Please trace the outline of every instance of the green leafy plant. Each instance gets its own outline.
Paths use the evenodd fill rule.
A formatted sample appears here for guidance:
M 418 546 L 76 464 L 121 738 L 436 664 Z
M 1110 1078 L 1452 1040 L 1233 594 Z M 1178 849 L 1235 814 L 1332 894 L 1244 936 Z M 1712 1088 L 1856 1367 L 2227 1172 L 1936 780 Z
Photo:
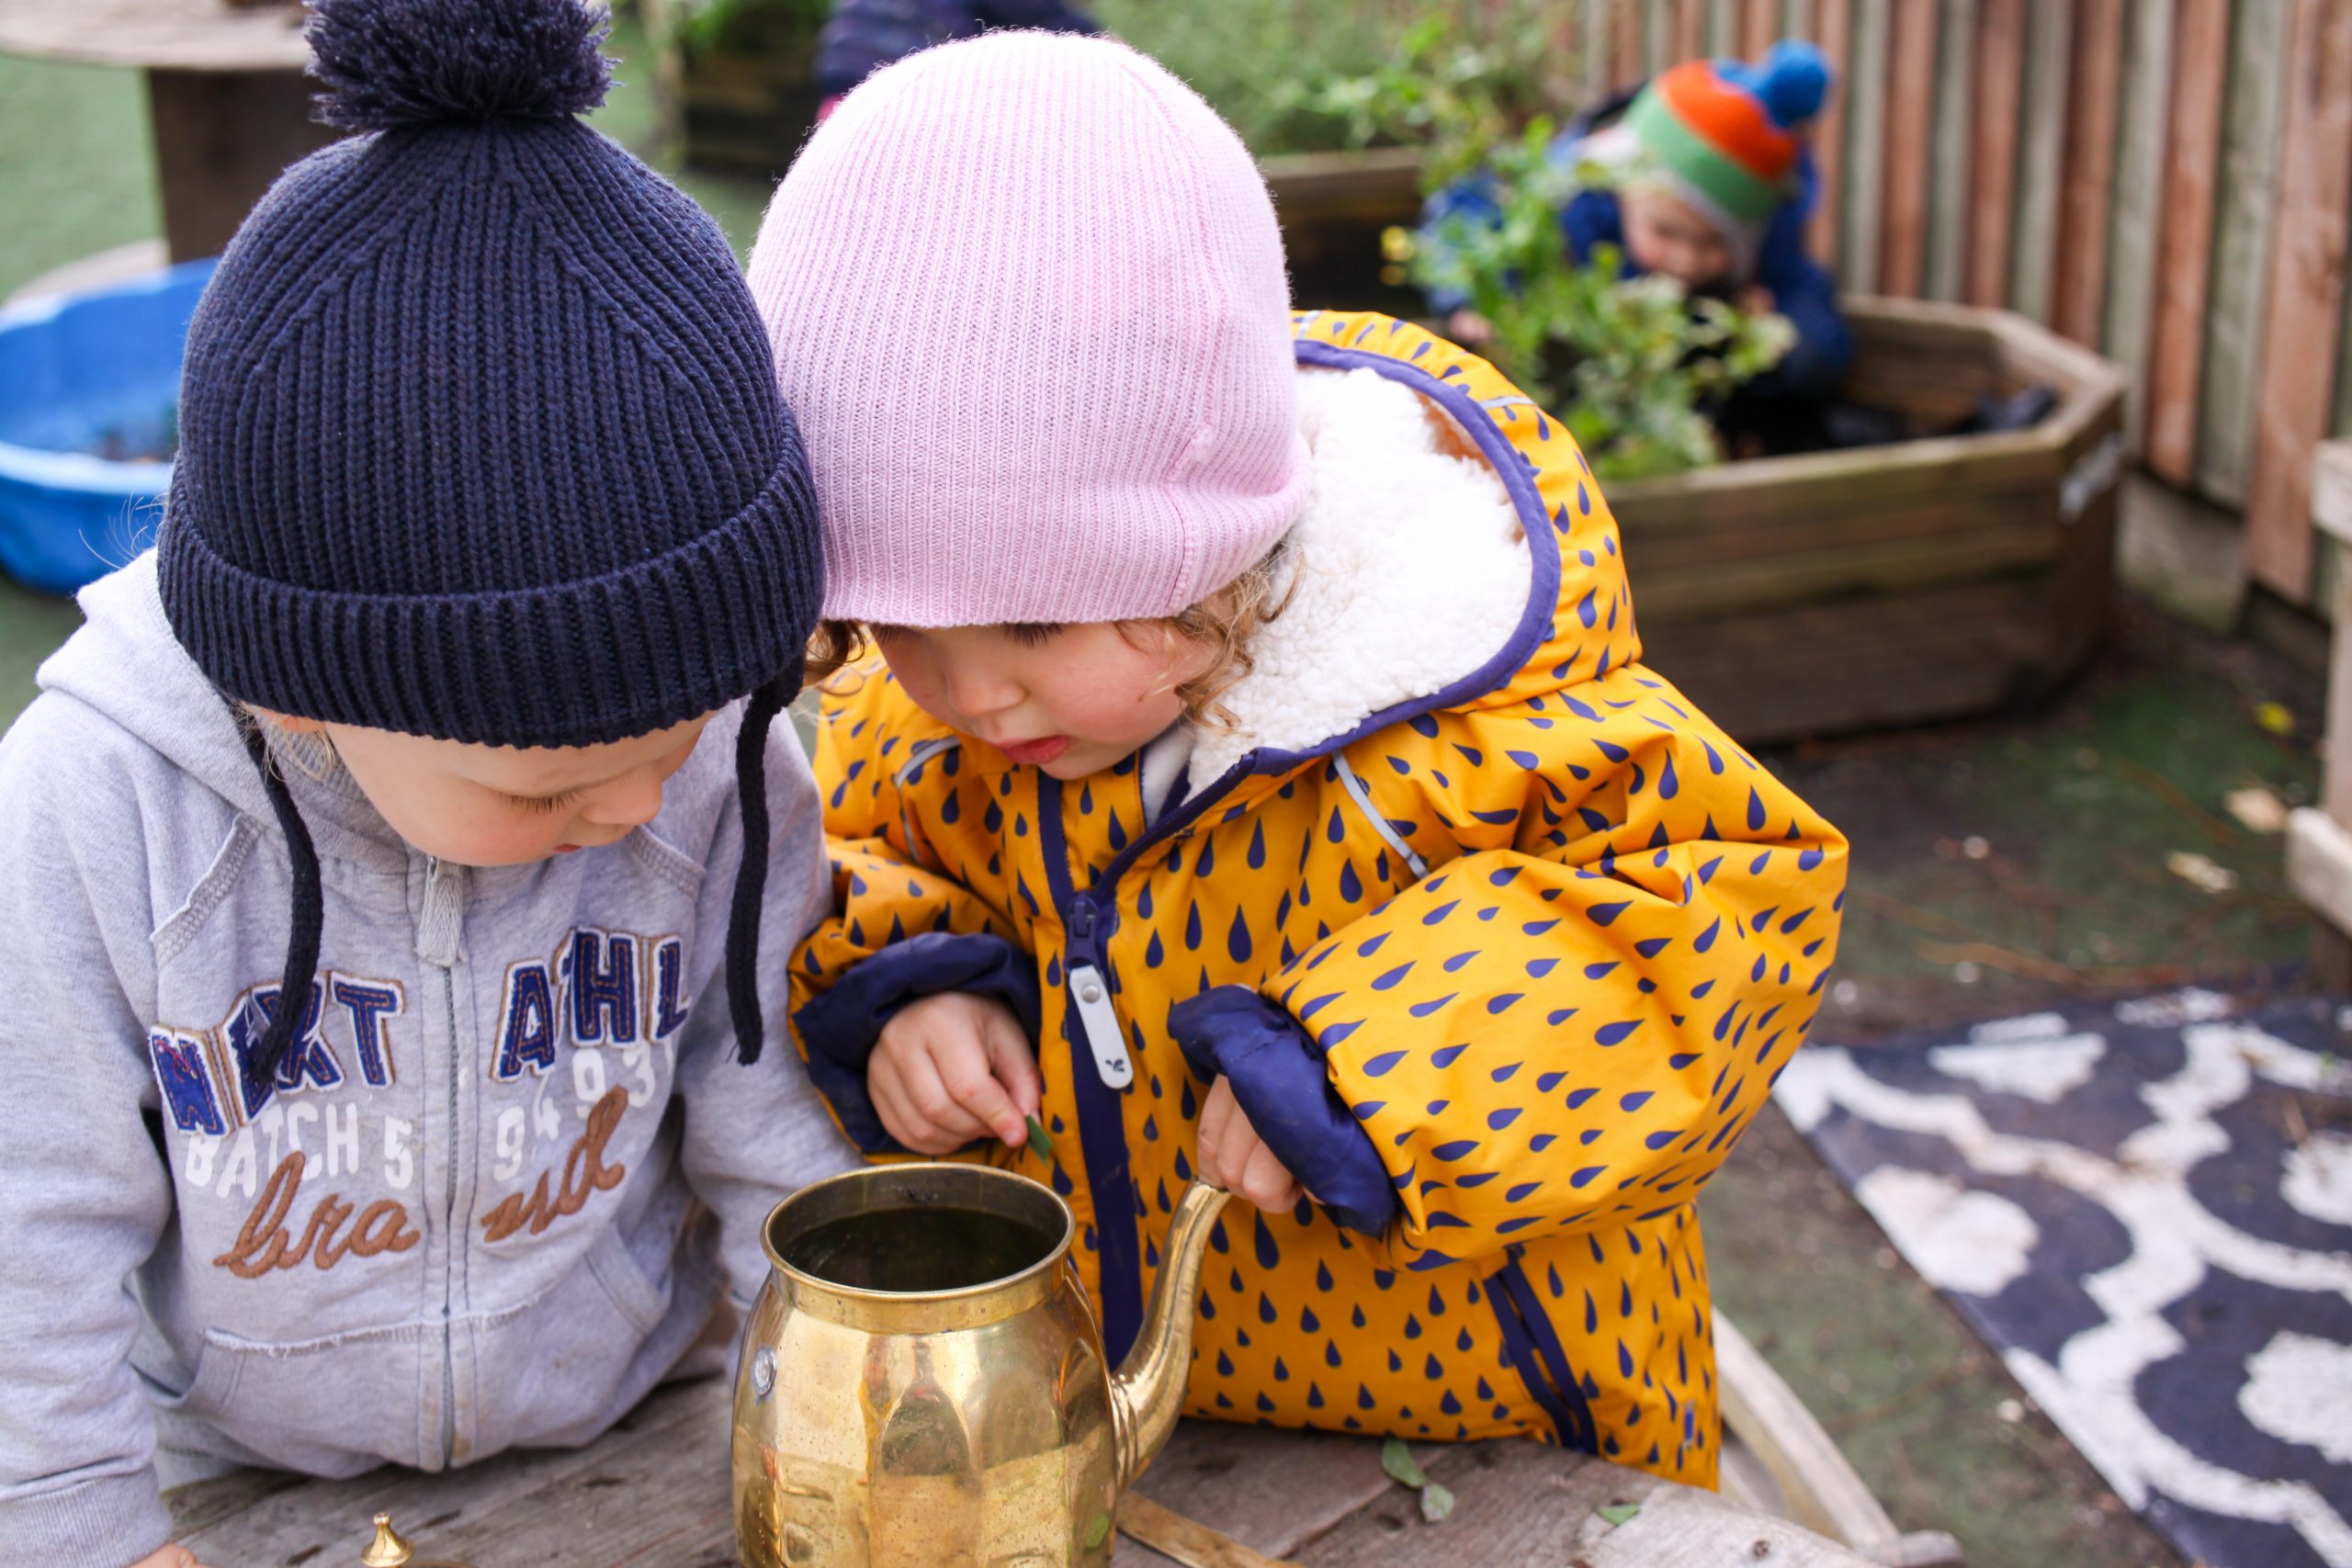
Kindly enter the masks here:
M 783 47 L 789 52 L 804 52 L 831 10 L 831 0 L 660 0 L 659 27 L 665 41 L 697 55 L 717 52 L 758 52 Z
M 1778 363 L 1793 343 L 1793 331 L 1780 316 L 1746 313 L 1720 300 L 1690 298 L 1676 280 L 1655 275 L 1627 280 L 1621 254 L 1603 246 L 1583 265 L 1571 259 L 1559 211 L 1582 190 L 1640 172 L 1564 163 L 1551 152 L 1557 127 L 1548 114 L 1527 108 L 1525 79 L 1460 43 L 1448 10 L 1412 28 L 1396 61 L 1362 76 L 1326 82 L 1316 100 L 1361 142 L 1385 131 L 1428 147 L 1423 186 L 1431 193 L 1465 179 L 1477 181 L 1492 209 L 1447 217 L 1428 243 L 1400 229 L 1385 237 L 1390 277 L 1462 298 L 1492 333 L 1480 350 L 1536 400 L 1558 412 L 1603 480 L 1659 477 L 1713 464 L 1721 454 L 1702 409 Z
M 1332 85 L 1388 78 L 1409 51 L 1476 60 L 1476 74 L 1507 102 L 1558 102 L 1574 60 L 1556 45 L 1561 12 L 1557 0 L 1481 0 L 1475 6 L 1450 5 L 1434 11 L 1422 0 L 1097 0 L 1089 8 L 1107 28 L 1188 81 L 1234 128 L 1257 154 L 1334 151 L 1375 141 L 1420 141 L 1406 126 L 1352 120 L 1324 97 Z

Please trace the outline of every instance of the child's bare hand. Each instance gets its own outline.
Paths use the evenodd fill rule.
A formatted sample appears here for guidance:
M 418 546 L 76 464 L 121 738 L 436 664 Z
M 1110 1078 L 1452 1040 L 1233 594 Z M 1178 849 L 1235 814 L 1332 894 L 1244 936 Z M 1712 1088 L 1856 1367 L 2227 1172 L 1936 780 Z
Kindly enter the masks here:
M 205 1568 L 187 1548 L 176 1543 L 169 1543 L 134 1563 L 130 1568 Z
M 1027 1118 L 1041 1102 L 1041 1081 L 1032 1048 L 1018 1017 L 1000 1002 L 972 994 L 950 992 L 923 998 L 902 1010 L 884 1026 L 868 1065 L 867 1088 L 886 1131 L 904 1147 L 922 1154 L 947 1154 L 990 1134 L 1011 1146 L 1025 1141 Z
M 1268 1213 L 1294 1208 L 1306 1194 L 1300 1182 L 1259 1136 L 1233 1094 L 1228 1079 L 1219 1077 L 1212 1087 L 1203 1110 L 1198 1133 L 1198 1162 L 1204 1177 Z

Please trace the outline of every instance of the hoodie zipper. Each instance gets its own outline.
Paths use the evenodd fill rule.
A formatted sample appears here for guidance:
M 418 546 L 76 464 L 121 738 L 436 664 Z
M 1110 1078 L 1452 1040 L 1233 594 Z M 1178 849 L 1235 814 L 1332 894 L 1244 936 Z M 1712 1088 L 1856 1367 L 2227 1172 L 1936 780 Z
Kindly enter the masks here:
M 447 1470 L 453 1462 L 456 1441 L 454 1335 L 455 1277 L 461 1241 L 457 1229 L 458 1136 L 457 1133 L 463 1055 L 459 1040 L 454 971 L 462 917 L 462 868 L 446 867 L 437 858 L 428 857 L 423 914 L 418 931 L 418 957 L 440 974 L 444 1022 L 448 1042 L 447 1118 L 445 1143 L 444 1242 L 441 1432 L 441 1468 Z

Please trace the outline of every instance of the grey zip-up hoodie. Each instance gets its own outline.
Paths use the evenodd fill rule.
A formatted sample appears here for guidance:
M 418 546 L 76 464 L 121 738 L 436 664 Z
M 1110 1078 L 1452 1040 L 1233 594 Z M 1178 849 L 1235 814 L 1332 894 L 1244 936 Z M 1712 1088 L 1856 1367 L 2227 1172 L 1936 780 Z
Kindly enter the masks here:
M 320 964 L 295 1048 L 258 1102 L 236 1070 L 277 1000 L 292 898 L 288 850 L 230 711 L 171 637 L 148 555 L 84 592 L 87 623 L 40 672 L 43 692 L 0 745 L 0 1074 L 17 1125 L 0 1166 L 0 1563 L 120 1568 L 166 1539 L 152 1455 L 164 1446 L 338 1477 L 389 1461 L 434 1471 L 520 1445 L 578 1445 L 608 1427 L 690 1348 L 724 1289 L 746 1302 L 765 1274 L 758 1228 L 783 1192 L 856 1163 L 788 1054 L 736 1061 L 720 963 L 741 834 L 732 759 L 740 707 L 714 718 L 653 821 L 617 844 L 519 867 L 472 870 L 428 861 L 401 841 L 345 777 L 288 779 L 320 857 L 325 911 Z M 774 849 L 760 942 L 772 1039 L 784 1039 L 785 962 L 830 897 L 813 783 L 789 724 L 776 725 L 766 758 Z

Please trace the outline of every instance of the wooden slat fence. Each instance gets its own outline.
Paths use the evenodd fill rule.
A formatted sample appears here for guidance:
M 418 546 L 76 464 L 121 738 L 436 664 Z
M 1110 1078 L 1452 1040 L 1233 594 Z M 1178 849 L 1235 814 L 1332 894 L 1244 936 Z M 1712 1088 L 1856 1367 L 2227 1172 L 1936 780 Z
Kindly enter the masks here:
M 1781 35 L 1815 39 L 1838 64 L 1842 84 L 1815 135 L 1824 190 L 1810 230 L 1814 246 L 1854 289 L 2012 308 L 2119 361 L 2136 383 L 2129 428 L 2137 454 L 2159 478 L 2245 512 L 2245 554 L 2255 580 L 2298 604 L 2314 596 L 2309 479 L 2317 441 L 2352 434 L 2352 333 L 2346 333 L 2346 255 L 2352 221 L 2352 0 L 1564 0 L 1564 39 L 1580 49 L 1586 85 L 1604 93 L 1695 53 L 1754 57 Z

